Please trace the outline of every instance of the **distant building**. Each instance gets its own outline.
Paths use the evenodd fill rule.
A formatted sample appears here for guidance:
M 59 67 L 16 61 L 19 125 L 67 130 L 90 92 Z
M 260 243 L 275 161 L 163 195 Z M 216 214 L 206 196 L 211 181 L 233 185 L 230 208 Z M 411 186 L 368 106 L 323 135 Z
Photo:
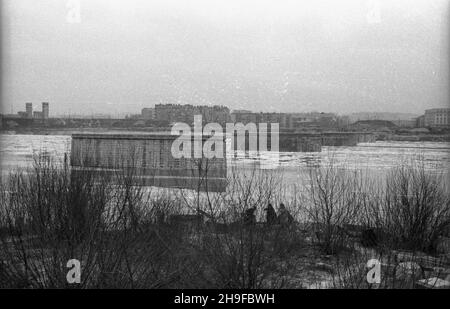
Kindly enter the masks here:
M 49 117 L 49 103 L 47 102 L 43 102 L 42 105 L 42 118 L 44 119 L 48 119 Z
M 43 113 L 39 111 L 34 111 L 33 114 L 33 118 L 38 119 L 43 119 Z
M 246 110 L 234 110 L 231 115 L 231 120 L 235 123 L 241 123 L 245 124 L 250 123 L 278 123 L 281 130 L 282 129 L 293 129 L 313 126 L 318 127 L 326 127 L 336 125 L 337 121 L 337 115 L 330 113 L 320 113 L 316 112 L 310 113 L 285 113 L 265 112 L 257 113 Z
M 412 128 L 416 127 L 417 123 L 417 119 L 401 119 L 397 120 L 390 121 L 393 123 L 397 126 L 401 128 Z
M 302 127 L 306 125 L 310 124 L 314 122 L 314 119 L 306 114 L 301 113 L 293 113 L 295 114 L 291 114 L 291 128 L 297 128 Z
M 156 119 L 169 122 L 169 123 L 174 122 L 184 122 L 190 124 L 193 122 L 194 118 L 193 118 L 196 113 L 195 107 L 191 105 L 167 104 L 156 104 L 155 107 L 155 113 Z
M 292 117 L 291 124 L 290 128 L 303 128 L 307 127 L 312 128 L 322 128 L 331 127 L 337 125 L 338 121 L 338 116 L 332 113 L 316 112 L 311 112 L 309 113 L 296 113 L 292 114 L 291 119 Z
M 247 110 L 234 110 L 231 114 L 231 118 L 232 122 L 237 123 L 241 123 L 245 124 L 250 123 L 256 123 L 258 122 L 258 118 L 257 113 L 252 112 Z
M 155 119 L 155 108 L 143 108 L 141 111 L 141 118 L 147 120 Z
M 215 105 L 213 106 L 198 106 L 197 109 L 197 114 L 203 115 L 202 116 L 205 123 L 209 122 L 213 122 L 221 124 L 224 124 L 230 121 L 231 117 L 228 107 L 224 106 Z
M 425 127 L 432 127 L 436 128 L 443 127 L 449 127 L 450 125 L 450 109 L 448 108 L 437 108 L 435 109 L 430 109 L 425 111 L 424 121 L 425 125 Z
M 33 108 L 32 103 L 26 103 L 26 118 L 30 118 L 29 119 L 33 118 Z
M 416 127 L 419 128 L 424 128 L 425 126 L 425 115 L 423 115 L 416 118 Z
M 211 122 L 226 123 L 230 117 L 230 113 L 228 108 L 224 106 L 194 106 L 189 104 L 185 105 L 175 104 L 156 104 L 155 107 L 155 119 L 171 123 L 176 122 L 182 122 L 190 124 L 193 123 L 195 115 L 202 115 L 204 122 Z
M 293 126 L 293 115 L 288 113 L 276 113 L 274 112 L 268 113 L 262 112 L 264 113 L 259 113 L 257 116 L 257 122 L 262 123 L 278 123 L 280 128 L 286 129 L 287 128 L 292 128 Z
M 378 112 L 361 112 L 359 113 L 353 113 L 349 115 L 349 116 L 351 123 L 364 120 L 377 120 L 394 121 L 409 120 L 417 118 L 419 115 L 414 114 L 410 113 L 400 113 Z
M 349 128 L 354 131 L 379 131 L 392 132 L 399 128 L 391 121 L 383 120 L 360 120 L 350 125 Z

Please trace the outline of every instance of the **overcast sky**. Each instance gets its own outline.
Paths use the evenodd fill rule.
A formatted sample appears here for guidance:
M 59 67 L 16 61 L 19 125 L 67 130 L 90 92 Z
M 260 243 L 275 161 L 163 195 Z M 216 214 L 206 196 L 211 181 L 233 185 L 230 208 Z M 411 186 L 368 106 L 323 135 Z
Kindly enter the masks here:
M 5 112 L 22 110 L 26 102 L 50 102 L 51 114 L 72 113 L 138 113 L 142 107 L 150 107 L 157 103 L 225 104 L 231 108 L 288 112 L 317 110 L 344 113 L 363 111 L 380 111 L 422 113 L 424 109 L 449 106 L 449 0 L 310 0 L 306 1 L 266 0 L 185 0 L 175 1 L 127 0 L 80 0 L 80 16 L 76 14 L 77 0 L 2 0 L 2 106 Z

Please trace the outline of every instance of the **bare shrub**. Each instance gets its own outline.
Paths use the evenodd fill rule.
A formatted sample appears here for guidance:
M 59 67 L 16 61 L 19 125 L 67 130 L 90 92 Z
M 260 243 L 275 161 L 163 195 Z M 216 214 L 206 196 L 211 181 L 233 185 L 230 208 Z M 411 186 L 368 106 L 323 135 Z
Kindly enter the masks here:
M 434 174 L 426 170 L 423 160 L 418 163 L 405 164 L 392 170 L 388 175 L 378 205 L 373 205 L 369 214 L 372 225 L 385 233 L 385 245 L 396 248 L 432 253 L 436 251 L 437 240 L 448 231 L 450 224 L 450 197 L 441 174 Z
M 305 188 L 306 195 L 305 199 L 306 203 L 305 207 L 309 221 L 312 223 L 311 227 L 314 231 L 318 242 L 326 254 L 335 254 L 345 246 L 346 236 L 345 232 L 343 228 L 345 225 L 357 223 L 360 207 L 362 175 L 357 171 L 350 171 L 337 167 L 332 160 L 326 167 L 316 167 L 309 170 L 309 178 Z
M 156 219 L 167 215 L 170 205 L 159 203 L 157 199 L 151 202 L 144 188 L 133 186 L 132 173 L 117 174 L 113 182 L 111 176 L 87 171 L 73 173 L 66 163 L 57 164 L 48 159 L 39 157 L 32 168 L 11 173 L 6 182 L 2 183 L 0 213 L 0 224 L 2 232 L 0 236 L 1 286 L 8 287 L 56 288 L 63 287 L 73 287 L 66 282 L 67 269 L 66 264 L 69 259 L 79 259 L 82 267 L 82 282 L 77 287 L 113 287 L 117 288 L 138 287 L 167 287 L 173 285 L 183 272 L 177 255 L 170 255 L 178 244 L 171 241 L 172 232 L 165 227 L 165 223 Z

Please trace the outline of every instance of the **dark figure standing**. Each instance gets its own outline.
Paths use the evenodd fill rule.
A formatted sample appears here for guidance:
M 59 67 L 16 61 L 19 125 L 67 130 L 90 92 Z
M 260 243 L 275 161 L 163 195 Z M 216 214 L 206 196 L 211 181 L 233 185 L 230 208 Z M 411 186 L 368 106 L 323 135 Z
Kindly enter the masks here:
M 290 226 L 294 221 L 294 219 L 288 210 L 286 209 L 284 204 L 282 202 L 279 207 L 279 215 L 278 217 L 280 225 L 284 227 Z
M 272 225 L 277 223 L 277 215 L 274 208 L 273 208 L 272 204 L 269 203 L 267 208 L 265 208 L 266 212 L 266 222 L 268 225 Z
M 244 224 L 247 225 L 254 225 L 256 222 L 256 217 L 255 215 L 256 207 L 252 207 L 252 208 L 247 209 L 244 214 Z

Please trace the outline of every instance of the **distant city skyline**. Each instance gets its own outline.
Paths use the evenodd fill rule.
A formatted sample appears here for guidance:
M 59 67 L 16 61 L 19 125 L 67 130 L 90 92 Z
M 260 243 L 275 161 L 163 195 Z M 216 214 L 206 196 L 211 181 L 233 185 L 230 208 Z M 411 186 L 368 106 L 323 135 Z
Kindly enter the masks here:
M 303 111 L 294 111 L 286 112 L 263 110 L 252 110 L 244 108 L 237 108 L 235 109 L 229 109 L 229 113 L 236 112 L 241 112 L 243 111 L 257 114 L 258 113 L 304 114 L 313 113 L 330 113 L 342 116 L 356 116 L 366 117 L 371 116 L 375 118 L 380 117 L 382 118 L 388 116 L 400 115 L 404 118 L 409 117 L 417 117 L 424 114 L 425 110 L 420 113 L 396 112 L 382 112 L 364 111 L 345 113 L 338 113 L 334 112 L 317 110 Z M 71 115 L 76 116 L 84 116 L 89 117 L 94 116 L 109 117 L 111 118 L 117 116 L 122 117 L 136 115 L 146 110 L 155 110 L 155 105 L 166 105 L 164 106 L 177 105 L 182 106 L 187 105 L 191 105 L 195 107 L 199 107 L 203 105 L 187 104 L 171 104 L 173 103 L 163 104 L 162 103 L 144 107 L 139 110 L 131 110 L 124 112 L 115 112 L 115 113 L 106 111 L 100 112 L 86 112 L 80 111 L 56 113 L 52 112 L 49 116 L 54 117 L 70 117 Z M 18 110 L 2 111 L 0 114 L 6 115 L 14 115 L 27 112 L 30 107 L 33 111 L 37 105 L 32 102 L 26 102 L 22 107 L 18 107 Z M 227 108 L 228 106 L 223 105 L 214 105 Z M 42 104 L 38 102 L 38 107 Z M 434 109 L 432 107 L 426 110 Z M 46 101 L 41 103 L 47 103 Z
M 77 113 L 87 114 L 102 113 L 119 114 L 132 113 L 159 103 L 172 103 L 202 105 L 225 105 L 232 109 L 248 109 L 254 111 L 293 112 L 321 111 L 342 114 L 357 112 L 395 112 L 421 114 L 429 108 L 449 107 L 449 36 L 449 0 L 387 0 L 373 1 L 351 0 L 332 1 L 212 0 L 177 1 L 117 0 L 98 0 L 80 1 L 80 16 L 73 15 L 65 0 L 6 0 L 1 2 L 2 16 L 2 53 L 1 108 L 3 113 L 22 111 L 25 102 L 51 102 L 53 115 Z
M 46 110 L 46 118 L 50 117 L 63 118 L 77 117 L 96 118 L 122 118 L 130 116 L 146 116 L 143 118 L 150 118 L 155 117 L 156 109 L 160 111 L 164 110 L 165 116 L 161 118 L 166 118 L 170 115 L 174 115 L 178 112 L 185 112 L 187 107 L 190 114 L 195 114 L 199 115 L 205 112 L 203 108 L 214 108 L 206 113 L 214 112 L 224 112 L 228 114 L 239 113 L 264 114 L 326 114 L 333 114 L 337 116 L 350 116 L 353 120 L 366 119 L 381 119 L 386 120 L 407 119 L 411 119 L 423 116 L 426 111 L 435 110 L 430 108 L 421 112 L 423 113 L 409 113 L 405 112 L 401 113 L 389 112 L 370 112 L 334 113 L 326 111 L 319 111 L 315 110 L 299 112 L 282 112 L 262 110 L 236 109 L 230 109 L 224 105 L 211 105 L 171 104 L 157 104 L 153 106 L 143 108 L 139 111 L 131 111 L 120 113 L 97 112 L 87 113 L 80 112 L 51 114 L 49 112 L 49 102 L 42 102 L 42 111 Z M 10 112 L 6 111 L 2 114 L 5 116 L 20 116 L 28 118 L 32 118 L 34 113 L 39 118 L 39 111 L 36 111 L 34 102 L 27 102 L 24 106 L 17 111 Z

